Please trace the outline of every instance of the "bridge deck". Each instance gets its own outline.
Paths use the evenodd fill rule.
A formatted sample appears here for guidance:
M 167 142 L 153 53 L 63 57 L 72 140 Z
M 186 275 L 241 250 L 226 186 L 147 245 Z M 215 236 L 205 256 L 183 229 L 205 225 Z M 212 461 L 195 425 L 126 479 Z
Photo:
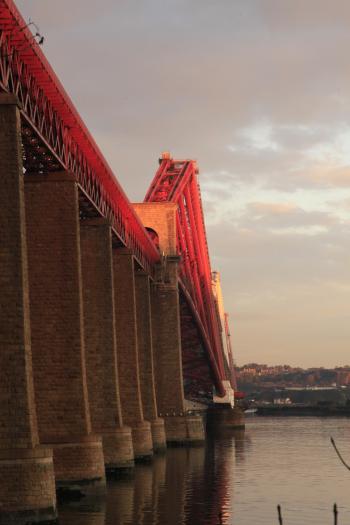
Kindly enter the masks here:
M 23 142 L 25 149 L 24 164 L 27 172 L 40 173 L 51 171 L 67 170 L 73 172 L 86 197 L 100 214 L 109 218 L 116 233 L 122 243 L 132 249 L 140 264 L 151 273 L 153 265 L 159 260 L 159 255 L 143 226 L 139 220 L 123 190 L 55 73 L 45 57 L 32 33 L 12 0 L 0 0 L 0 90 L 16 94 L 22 104 L 23 128 Z

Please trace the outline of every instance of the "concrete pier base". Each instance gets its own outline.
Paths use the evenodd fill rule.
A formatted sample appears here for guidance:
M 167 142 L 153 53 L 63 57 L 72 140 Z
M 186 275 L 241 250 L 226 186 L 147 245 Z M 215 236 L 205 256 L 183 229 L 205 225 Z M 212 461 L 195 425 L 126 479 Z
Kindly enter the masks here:
M 132 433 L 133 445 L 134 449 L 135 461 L 139 461 L 146 460 L 151 458 L 153 454 L 153 446 L 151 428 L 151 424 L 147 421 L 141 421 L 132 427 Z
M 73 436 L 71 440 L 67 439 L 50 445 L 53 449 L 53 455 L 57 490 L 59 495 L 66 495 L 78 493 L 82 496 L 104 492 L 106 483 L 104 465 L 102 442 L 102 438 L 92 435 L 77 438 Z
M 202 416 L 184 414 L 183 416 L 169 416 L 165 417 L 165 427 L 167 444 L 171 446 L 181 446 L 203 444 L 205 440 L 205 430 Z
M 102 432 L 102 437 L 104 457 L 106 473 L 111 474 L 120 469 L 129 469 L 134 467 L 134 452 L 131 427 L 125 426 L 108 431 Z
M 30 523 L 53 522 L 57 519 L 52 450 L 40 446 L 33 449 L 0 450 L 0 525 L 14 524 L 19 525 Z
M 166 447 L 166 443 L 165 424 L 163 419 L 159 418 L 151 421 L 151 429 L 153 444 L 153 448 L 154 452 L 158 452 L 165 451 Z
M 229 404 L 218 404 L 213 407 L 210 407 L 207 412 L 207 427 L 209 430 L 232 429 L 241 429 L 245 427 L 245 418 L 243 410 L 237 407 L 232 408 Z

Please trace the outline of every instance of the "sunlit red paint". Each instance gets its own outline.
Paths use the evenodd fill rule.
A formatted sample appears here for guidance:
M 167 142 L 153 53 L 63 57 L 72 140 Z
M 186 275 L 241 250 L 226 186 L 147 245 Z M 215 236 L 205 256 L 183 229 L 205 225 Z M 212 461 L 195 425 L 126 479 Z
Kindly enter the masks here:
M 152 274 L 156 263 L 159 262 L 159 251 L 135 213 L 132 206 L 85 125 L 12 0 L 0 0 L 0 90 L 16 94 L 21 104 L 22 126 L 22 136 L 24 151 L 24 166 L 28 173 L 42 173 L 53 171 L 68 170 L 75 175 L 83 196 L 97 214 L 108 218 L 117 237 L 122 244 L 130 248 L 141 265 Z M 155 202 L 170 201 L 178 204 L 177 221 L 178 231 L 177 248 L 182 257 L 180 276 L 180 285 L 197 321 L 213 372 L 218 393 L 224 395 L 221 379 L 225 378 L 221 333 L 211 286 L 211 273 L 200 193 L 196 175 L 198 170 L 193 160 L 178 161 L 171 159 L 169 155 L 164 155 L 156 175 L 145 200 Z

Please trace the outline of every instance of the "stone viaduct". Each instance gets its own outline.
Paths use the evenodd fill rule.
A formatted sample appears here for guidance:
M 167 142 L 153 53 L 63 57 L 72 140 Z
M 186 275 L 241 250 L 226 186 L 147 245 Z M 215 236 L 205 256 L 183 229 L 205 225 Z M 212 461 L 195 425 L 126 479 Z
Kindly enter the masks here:
M 233 366 L 218 302 L 217 278 L 212 281 L 195 167 L 193 161 L 173 161 L 168 154 L 162 156 L 157 174 L 144 203 L 131 205 L 124 194 L 42 54 L 11 0 L 0 0 L 0 404 L 0 524 L 15 516 L 22 523 L 54 520 L 56 516 L 56 492 L 78 491 L 86 495 L 104 490 L 107 474 L 133 466 L 135 461 L 147 458 L 171 445 L 201 443 L 205 438 L 203 418 L 195 409 L 214 405 L 214 399 L 230 409 L 233 403 Z

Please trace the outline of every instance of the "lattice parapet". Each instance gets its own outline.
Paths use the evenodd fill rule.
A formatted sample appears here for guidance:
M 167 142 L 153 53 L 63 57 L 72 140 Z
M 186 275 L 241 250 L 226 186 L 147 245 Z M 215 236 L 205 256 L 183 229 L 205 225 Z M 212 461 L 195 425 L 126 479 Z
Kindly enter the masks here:
M 159 260 L 159 254 L 133 210 L 129 201 L 65 91 L 12 0 L 0 0 L 0 90 L 17 95 L 21 107 L 23 154 L 24 167 L 27 173 L 32 174 L 62 171 L 72 171 L 85 197 L 101 216 L 108 218 L 115 233 L 124 245 L 130 248 L 138 261 L 149 273 L 153 272 L 155 263 Z

